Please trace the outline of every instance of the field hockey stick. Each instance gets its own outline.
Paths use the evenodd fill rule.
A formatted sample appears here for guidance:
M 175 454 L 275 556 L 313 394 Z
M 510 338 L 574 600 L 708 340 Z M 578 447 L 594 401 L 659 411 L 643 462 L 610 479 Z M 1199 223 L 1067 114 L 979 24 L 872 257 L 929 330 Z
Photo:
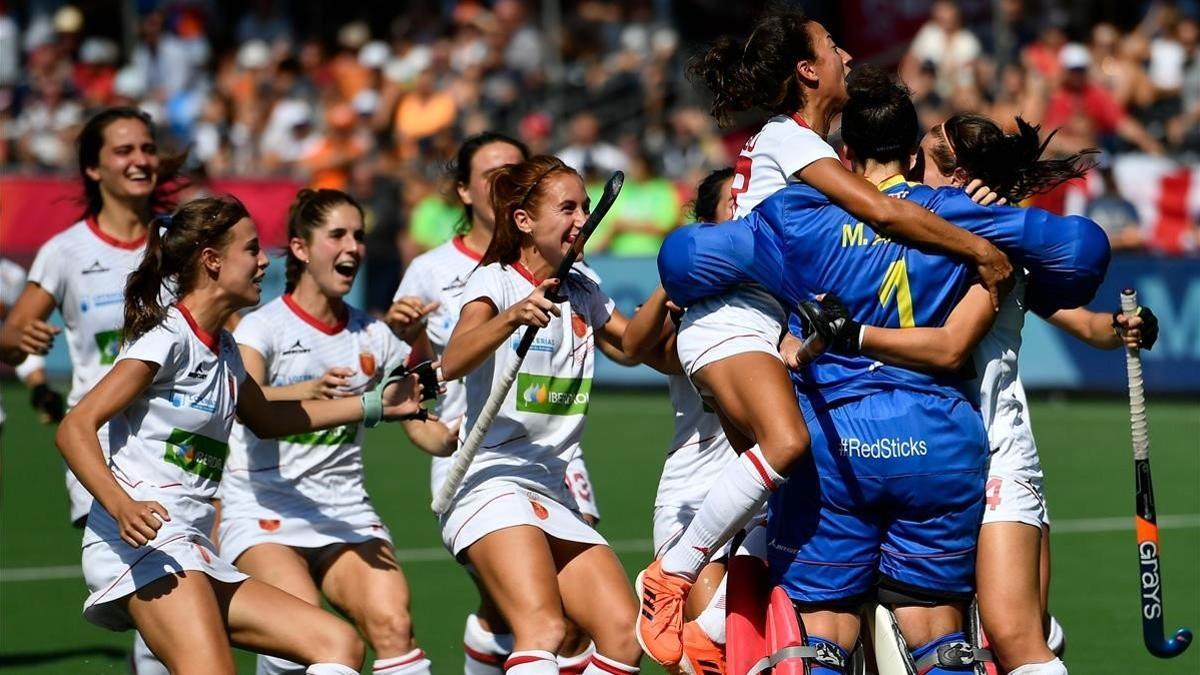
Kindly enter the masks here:
M 503 374 L 503 378 L 492 390 L 461 448 L 455 453 L 453 463 L 441 488 L 432 503 L 432 510 L 439 515 L 446 511 L 456 494 L 495 417 L 517 377 L 518 371 L 533 342 L 538 330 L 536 326 L 527 326 L 517 349 L 515 357 Z M 617 170 L 606 183 L 602 196 L 577 235 L 566 255 L 551 278 L 565 280 L 587 241 L 611 207 L 622 187 L 624 174 Z M 553 289 L 545 295 L 553 302 L 562 302 L 565 298 L 560 289 Z
M 1144 643 L 1149 652 L 1158 658 L 1172 658 L 1184 653 L 1192 639 L 1192 632 L 1186 628 L 1179 628 L 1170 639 L 1164 636 L 1163 622 L 1162 577 L 1159 556 L 1160 549 L 1149 457 L 1149 436 L 1146 417 L 1143 378 L 1139 349 L 1126 346 L 1126 361 L 1130 403 L 1130 416 L 1136 485 L 1135 526 L 1139 557 L 1139 579 L 1141 590 L 1141 611 Z M 1121 310 L 1128 319 L 1137 315 L 1137 295 L 1133 289 L 1124 289 L 1121 294 Z

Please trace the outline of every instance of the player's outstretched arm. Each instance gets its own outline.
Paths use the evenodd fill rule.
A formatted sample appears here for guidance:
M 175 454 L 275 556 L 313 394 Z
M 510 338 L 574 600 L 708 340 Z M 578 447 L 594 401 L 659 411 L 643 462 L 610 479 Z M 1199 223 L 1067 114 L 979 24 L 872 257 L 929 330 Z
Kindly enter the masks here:
M 1007 291 L 1014 270 L 1006 255 L 988 241 L 956 226 L 913 202 L 886 196 L 867 180 L 847 170 L 833 158 L 823 158 L 798 171 L 800 178 L 856 217 L 871 224 L 873 228 L 890 238 L 900 240 L 926 250 L 940 251 L 974 265 L 981 279 L 990 292 L 994 308 L 998 309 L 1000 299 Z
M 1051 324 L 1095 348 L 1111 350 L 1126 346 L 1136 349 L 1151 349 L 1158 338 L 1158 320 L 1149 307 L 1139 307 L 1137 315 L 1129 317 L 1120 312 L 1108 314 L 1080 308 L 1059 310 L 1045 319 Z
M 267 375 L 266 360 L 261 353 L 252 347 L 239 343 L 239 349 L 247 375 L 258 383 L 266 399 L 270 401 L 287 400 L 330 399 L 343 398 L 351 395 L 342 389 L 348 382 L 354 371 L 346 367 L 332 367 L 320 377 L 283 386 L 270 386 L 266 385 Z
M 55 437 L 55 442 L 69 467 L 83 485 L 117 522 L 122 539 L 132 546 L 138 547 L 153 539 L 165 520 L 170 520 L 169 512 L 156 501 L 134 501 L 118 483 L 106 462 L 97 435 L 98 428 L 133 402 L 151 383 L 159 368 L 159 364 L 135 359 L 121 359 L 80 401 L 62 420 Z
M 614 310 L 608 321 L 596 331 L 597 343 L 607 356 L 621 364 L 631 366 L 643 363 L 665 374 L 682 372 L 674 349 L 673 330 L 670 334 L 671 339 L 661 339 L 637 357 L 631 357 L 624 350 L 624 340 L 632 321 L 618 311 Z
M 463 419 L 462 416 L 448 425 L 438 420 L 411 420 L 400 422 L 410 441 L 422 451 L 436 457 L 447 457 L 453 454 L 458 445 L 458 435 Z
M 982 286 L 976 285 L 971 287 L 952 312 L 943 326 L 896 329 L 865 326 L 861 335 L 861 353 L 884 362 L 918 370 L 940 372 L 957 372 L 967 364 L 974 349 L 991 327 L 995 317 L 989 293 Z
M 260 438 L 272 438 L 301 433 L 364 421 L 365 407 L 362 396 L 330 400 L 268 401 L 257 383 L 252 377 L 246 377 L 239 389 L 237 412 L 239 420 Z M 402 420 L 419 413 L 422 393 L 418 377 L 413 373 L 388 388 L 384 393 L 382 415 L 383 420 Z
M 460 379 L 480 366 L 521 326 L 533 326 L 541 328 L 549 324 L 551 316 L 557 316 L 562 313 L 557 305 L 546 297 L 547 292 L 558 286 L 559 280 L 551 278 L 543 281 L 530 295 L 500 312 L 490 299 L 481 296 L 465 303 L 462 307 L 459 320 L 443 353 L 441 365 L 443 379 L 447 381 Z
M 664 357 L 662 365 L 666 374 L 678 374 L 682 372 L 675 349 L 675 327 L 670 315 L 670 304 L 664 289 L 660 284 L 628 321 L 621 342 L 621 348 L 627 358 L 640 362 L 645 361 L 653 351 L 660 351 Z

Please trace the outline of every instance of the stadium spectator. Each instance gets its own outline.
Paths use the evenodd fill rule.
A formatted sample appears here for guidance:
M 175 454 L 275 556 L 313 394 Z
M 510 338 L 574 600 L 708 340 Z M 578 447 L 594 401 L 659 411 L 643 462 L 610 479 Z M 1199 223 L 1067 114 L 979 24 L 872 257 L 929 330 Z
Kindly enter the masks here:
M 627 169 L 629 161 L 624 152 L 614 145 L 600 139 L 600 121 L 594 113 L 587 111 L 575 114 L 570 123 L 570 144 L 557 153 L 564 163 L 578 172 L 589 183 L 596 177 L 606 175 L 614 171 Z
M 677 188 L 669 180 L 656 176 L 652 171 L 652 159 L 644 153 L 638 153 L 632 158 L 621 195 L 605 224 L 607 232 L 598 232 L 599 239 L 593 249 L 599 251 L 607 251 L 616 256 L 627 257 L 651 257 L 656 256 L 665 236 L 680 223 L 681 214 L 681 204 Z
M 1104 191 L 1089 202 L 1086 208 L 1085 215 L 1099 224 L 1108 235 L 1113 251 L 1133 251 L 1142 249 L 1142 240 L 1137 209 L 1127 200 L 1121 196 L 1110 166 L 1104 165 L 1096 169 L 1103 183 Z
M 958 88 L 971 83 L 975 75 L 974 71 L 982 51 L 978 38 L 963 25 L 961 11 L 954 0 L 936 0 L 932 6 L 930 19 L 920 30 L 912 41 L 907 57 L 905 67 L 910 70 L 927 63 L 933 63 L 937 77 L 937 92 L 943 96 L 948 96 Z

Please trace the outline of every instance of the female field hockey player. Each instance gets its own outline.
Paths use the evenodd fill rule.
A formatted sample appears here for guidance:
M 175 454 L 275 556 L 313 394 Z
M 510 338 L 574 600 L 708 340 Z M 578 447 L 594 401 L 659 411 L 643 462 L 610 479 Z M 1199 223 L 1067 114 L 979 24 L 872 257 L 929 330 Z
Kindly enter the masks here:
M 415 258 L 405 272 L 387 319 L 395 331 L 418 351 L 431 351 L 434 358 L 440 358 L 458 319 L 466 280 L 477 267 L 492 239 L 495 228 L 489 178 L 493 169 L 522 162 L 529 156 L 522 142 L 496 132 L 483 132 L 463 141 L 449 169 L 465 213 L 459 233 L 450 241 Z M 468 675 L 498 675 L 513 646 L 510 631 L 492 600 L 481 587 L 479 608 L 466 619 L 463 643 Z M 566 480 L 581 514 L 594 525 L 600 517 L 580 447 L 570 448 Z M 415 425 L 437 426 L 443 424 L 457 430 L 467 409 L 462 381 L 449 381 L 436 409 L 440 422 L 409 423 Z M 568 624 L 568 636 L 559 652 L 560 667 L 566 672 L 581 671 L 588 661 L 588 641 Z M 431 494 L 439 493 L 452 460 L 435 457 L 431 463 Z
M 948 253 L 976 264 L 980 276 L 992 288 L 1012 272 L 1007 260 L 994 246 L 908 201 L 888 198 L 872 184 L 846 170 L 825 139 L 833 119 L 846 104 L 846 68 L 851 59 L 820 24 L 796 13 L 763 16 L 743 45 L 726 37 L 693 63 L 692 72 L 714 92 L 713 114 L 722 122 L 737 111 L 758 106 L 774 114 L 746 144 L 735 165 L 734 194 L 735 216 L 741 217 L 783 186 L 800 182 L 811 186 L 885 235 Z M 808 448 L 809 436 L 777 349 L 785 318 L 777 301 L 760 288 L 746 286 L 688 307 L 679 330 L 677 348 L 684 371 L 705 395 L 711 395 L 728 423 L 726 430 L 747 437 L 754 445 L 727 468 L 678 542 L 640 575 L 641 609 L 638 619 L 638 641 L 655 661 L 671 666 L 681 658 L 682 605 L 691 585 L 708 556 L 748 522 Z
M 122 337 L 125 343 L 113 366 L 65 417 L 55 438 L 61 453 L 94 499 L 83 540 L 83 569 L 90 592 L 83 614 L 95 624 L 119 631 L 134 626 L 172 673 L 235 673 L 230 644 L 308 664 L 310 675 L 357 673 L 363 657 L 363 645 L 351 626 L 276 587 L 250 579 L 218 555 L 208 536 L 214 516 L 212 500 L 221 479 L 234 415 L 261 438 L 297 434 L 364 421 L 369 426 L 383 419 L 401 419 L 419 412 L 420 396 L 414 375 L 392 386 L 384 404 L 374 395 L 323 401 L 267 401 L 256 381 L 247 377 L 233 337 L 221 328 L 233 312 L 257 304 L 267 259 L 259 245 L 256 227 L 239 201 L 211 198 L 190 202 L 151 228 L 145 257 L 128 279 Z M 107 458 L 96 431 L 114 418 Z M 165 308 L 160 299 L 164 283 L 173 289 L 177 301 Z
M 239 423 L 234 429 L 219 495 L 222 506 L 218 539 L 221 555 L 246 573 L 319 607 L 321 594 L 354 622 L 375 653 L 374 674 L 428 674 L 430 664 L 413 639 L 408 584 L 397 562 L 389 533 L 377 514 L 364 487 L 361 425 L 355 424 L 275 439 L 260 439 Z M 363 214 L 354 198 L 337 190 L 301 190 L 289 210 L 286 294 L 244 317 L 234 332 L 247 374 L 257 382 L 268 400 L 338 399 L 362 393 L 379 373 L 390 373 L 403 363 L 411 350 L 384 323 L 345 303 L 365 254 Z M 414 421 L 402 423 L 421 448 L 448 456 L 458 441 L 443 425 Z M 259 656 L 259 674 L 303 673 L 303 667 L 274 656 Z
M 47 321 L 57 308 L 65 325 L 73 378 L 66 404 L 72 408 L 111 368 L 120 346 L 125 280 L 141 261 L 146 247 L 148 226 L 155 212 L 170 209 L 170 185 L 186 157 L 160 153 L 155 125 L 147 113 L 132 107 L 116 107 L 103 110 L 87 120 L 78 137 L 78 164 L 84 197 L 84 208 L 81 220 L 43 244 L 31 268 L 26 287 L 13 307 L 0 335 L 0 356 L 14 364 L 28 356 L 48 353 L 59 330 Z M 92 503 L 92 496 L 69 469 L 65 473 L 71 524 L 83 529 Z M 164 670 L 137 636 L 132 656 L 138 671 L 148 675 Z M 97 431 L 101 449 L 107 456 L 109 428 L 107 424 Z
M 541 329 L 510 391 L 441 523 L 444 544 L 459 560 L 473 566 L 485 590 L 491 595 L 513 632 L 513 649 L 504 669 L 516 675 L 556 674 L 560 670 L 554 656 L 564 638 L 564 614 L 591 636 L 596 649 L 585 672 L 589 675 L 636 673 L 641 654 L 633 635 L 637 604 L 617 558 L 601 535 L 584 521 L 564 483 L 565 450 L 579 443 L 590 394 L 596 342 L 619 351 L 627 321 L 594 282 L 576 270 L 562 281 L 545 279 L 560 263 L 587 218 L 588 200 L 581 177 L 555 157 L 540 156 L 493 171 L 491 183 L 495 233 L 478 269 L 469 278 L 462 295 L 462 313 L 441 359 L 445 380 L 465 378 L 467 409 L 462 436 L 472 427 L 497 378 L 502 378 L 523 325 Z M 545 294 L 561 287 L 565 300 L 553 303 Z

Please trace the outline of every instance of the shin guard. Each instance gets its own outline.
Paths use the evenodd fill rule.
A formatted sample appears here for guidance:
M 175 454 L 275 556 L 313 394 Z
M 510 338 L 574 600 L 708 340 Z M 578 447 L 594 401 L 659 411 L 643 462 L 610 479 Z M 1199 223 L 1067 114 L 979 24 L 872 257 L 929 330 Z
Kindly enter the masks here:
M 746 675 L 756 663 L 768 656 L 766 640 L 766 619 L 768 611 L 769 579 L 766 563 L 754 556 L 738 555 L 731 558 L 727 567 L 726 622 L 726 652 L 728 673 L 732 675 Z

